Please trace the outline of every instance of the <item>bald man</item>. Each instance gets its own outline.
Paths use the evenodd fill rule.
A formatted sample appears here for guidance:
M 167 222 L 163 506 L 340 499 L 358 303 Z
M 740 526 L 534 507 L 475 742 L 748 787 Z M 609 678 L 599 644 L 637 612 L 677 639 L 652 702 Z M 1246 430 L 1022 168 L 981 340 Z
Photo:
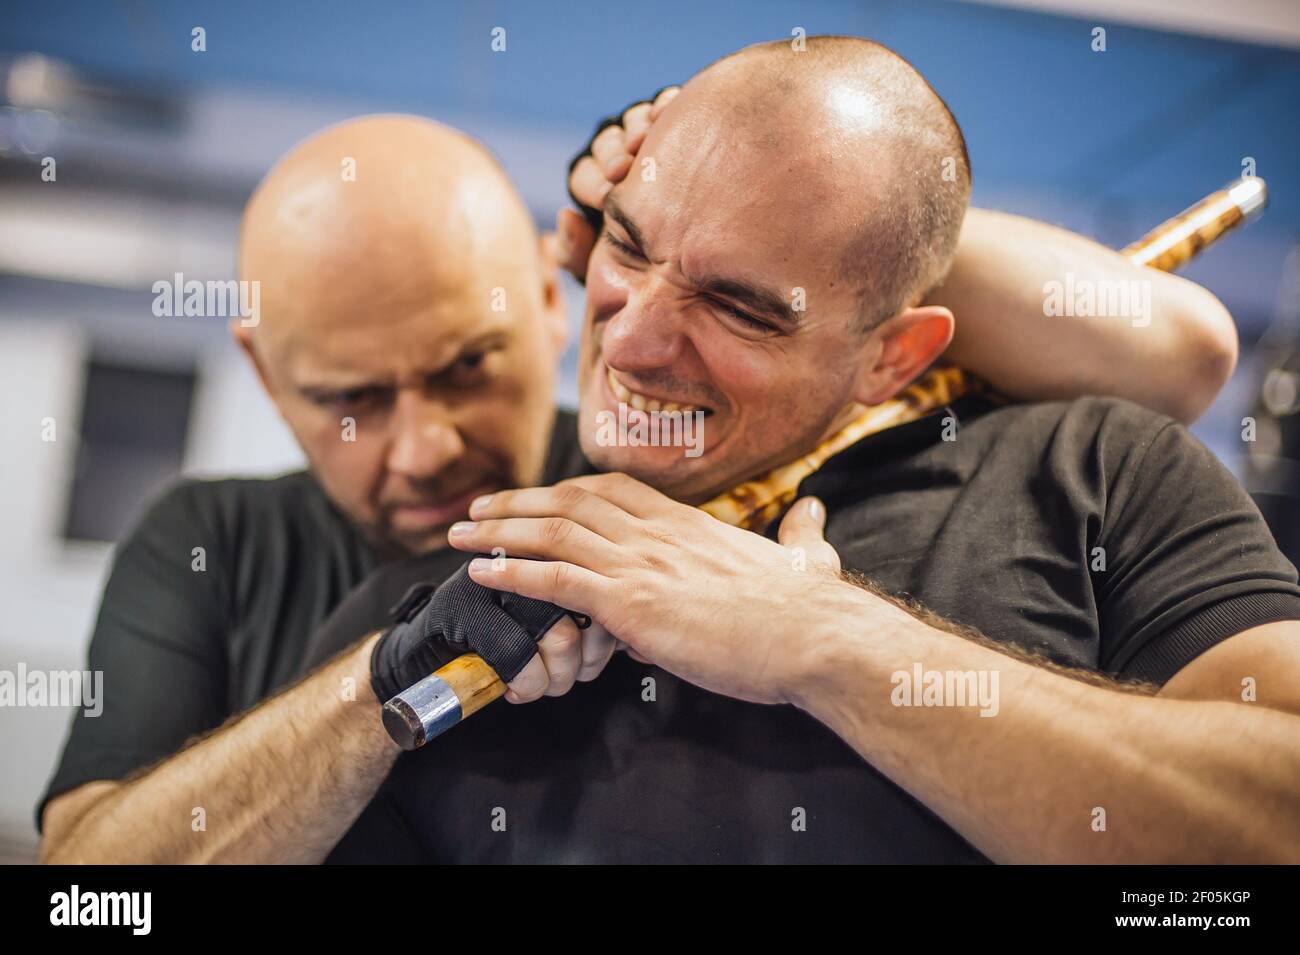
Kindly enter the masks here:
M 587 471 L 573 415 L 556 416 L 552 399 L 554 366 L 563 342 L 563 315 L 552 266 L 517 196 L 483 149 L 454 131 L 410 117 L 373 117 L 332 128 L 298 147 L 270 173 L 251 201 L 242 230 L 240 276 L 262 282 L 262 322 L 235 332 L 311 463 L 311 471 L 269 481 L 186 482 L 165 496 L 118 550 L 91 648 L 91 667 L 105 671 L 107 700 L 102 718 L 78 720 L 43 805 L 43 857 L 50 861 L 315 861 L 324 857 L 376 791 L 397 754 L 380 727 L 369 678 L 370 639 L 268 700 L 300 671 L 312 633 L 353 586 L 400 555 L 421 554 L 428 577 L 441 580 L 464 560 L 444 546 L 447 530 L 477 494 L 552 481 Z M 582 636 L 565 620 L 541 642 L 538 654 L 510 686 L 514 702 L 559 695 L 602 672 L 614 646 L 598 627 Z M 1092 368 L 1127 361 L 1156 375 L 1176 363 L 1101 339 Z M 1205 313 L 1220 319 L 1222 309 L 1186 309 L 1182 293 L 1161 300 L 1168 326 L 1195 331 Z M 1004 314 L 974 296 L 969 310 L 996 333 Z M 192 568 L 195 546 L 206 548 L 207 570 Z M 340 175 L 345 158 L 356 162 L 355 182 Z M 1042 321 L 1040 305 L 1015 319 Z M 1043 387 L 1060 387 L 1055 376 L 1041 375 Z
M 553 263 L 548 262 L 529 214 L 497 165 L 480 145 L 452 129 L 406 117 L 379 116 L 338 126 L 308 141 L 274 170 L 249 203 L 242 227 L 240 274 L 261 282 L 264 321 L 254 327 L 232 326 L 329 499 L 378 545 L 402 553 L 420 553 L 444 544 L 446 529 L 477 495 L 537 478 L 543 467 L 552 418 L 557 364 L 568 330 Z M 356 181 L 341 181 L 342 156 L 356 163 Z M 356 425 L 342 441 L 343 421 L 351 419 Z M 374 426 L 382 413 L 388 428 Z
M 343 596 L 376 567 L 394 558 L 445 547 L 446 529 L 480 493 L 578 474 L 586 465 L 568 432 L 551 441 L 556 367 L 567 333 L 557 274 L 518 195 L 489 153 L 462 133 L 413 117 L 375 116 L 332 127 L 297 147 L 269 173 L 248 204 L 241 229 L 240 275 L 261 283 L 261 322 L 231 327 L 312 467 L 272 481 L 184 482 L 164 496 L 117 552 L 90 652 L 90 665 L 120 691 L 101 718 L 76 722 L 43 809 L 45 860 L 91 859 L 170 861 L 245 859 L 317 860 L 332 846 L 383 777 L 396 753 L 371 712 L 351 726 L 371 690 L 365 653 L 331 667 L 267 706 L 247 711 L 297 674 L 311 633 Z M 581 646 L 591 655 L 614 652 L 609 637 L 581 642 L 568 618 L 556 626 L 514 685 L 526 695 L 537 685 L 556 693 L 578 676 Z M 175 756 L 187 740 L 241 714 L 222 730 Z M 189 566 L 193 547 L 205 548 L 209 569 L 198 573 Z M 442 550 L 445 576 L 464 561 L 457 552 Z M 358 171 L 355 181 L 342 177 L 345 156 Z
M 590 261 L 580 367 L 579 437 L 588 459 L 608 473 L 480 498 L 448 539 L 467 555 L 500 550 L 504 559 L 471 561 L 473 581 L 588 614 L 626 644 L 596 680 L 534 708 L 491 707 L 397 763 L 378 798 L 335 851 L 334 860 L 541 862 L 1300 862 L 1300 585 L 1243 489 L 1207 450 L 1171 419 L 1111 397 L 1005 406 L 976 393 L 939 399 L 934 411 L 879 431 L 874 416 L 942 352 L 953 332 L 953 312 L 924 300 L 955 255 L 970 178 L 942 179 L 943 157 L 962 156 L 961 131 L 920 75 L 887 50 L 855 39 L 810 38 L 805 53 L 772 43 L 723 60 L 693 78 L 648 131 L 637 158 L 654 157 L 655 177 L 627 176 L 604 197 L 605 226 Z M 704 453 L 602 440 L 600 423 L 623 404 L 683 406 L 704 414 Z M 756 535 L 741 506 L 804 498 Z M 791 288 L 806 292 L 806 310 L 791 309 Z

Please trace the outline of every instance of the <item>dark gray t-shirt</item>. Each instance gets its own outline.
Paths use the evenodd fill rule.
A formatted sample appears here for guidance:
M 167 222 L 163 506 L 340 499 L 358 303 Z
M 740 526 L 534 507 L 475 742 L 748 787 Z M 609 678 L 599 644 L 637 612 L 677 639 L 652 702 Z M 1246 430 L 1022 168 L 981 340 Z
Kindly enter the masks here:
M 1183 427 L 1121 400 L 1097 399 L 998 408 L 970 397 L 953 404 L 957 440 L 944 441 L 946 411 L 862 440 L 805 481 L 800 491 L 820 495 L 829 507 L 828 537 L 849 567 L 995 639 L 1041 650 L 1060 662 L 1162 682 L 1208 647 L 1241 630 L 1277 619 L 1300 619 L 1300 587 L 1240 484 Z M 619 654 L 598 680 L 524 707 L 495 703 L 423 750 L 401 757 L 380 793 L 331 855 L 331 861 L 983 861 L 955 831 L 862 760 L 829 730 L 794 708 L 758 706 L 711 694 Z M 306 474 L 275 481 L 187 483 L 165 496 L 118 551 L 92 643 L 91 666 L 105 671 L 103 716 L 78 717 L 46 799 L 93 779 L 117 779 L 168 755 L 385 622 L 386 610 L 411 582 L 448 577 L 466 556 L 449 550 L 402 562 L 380 562 Z M 584 471 L 572 415 L 561 416 L 553 438 L 548 481 Z M 206 547 L 207 571 L 191 570 L 193 547 Z
M 76 713 L 58 766 L 36 811 L 38 829 L 45 804 L 55 796 L 92 780 L 119 779 L 175 753 L 191 738 L 214 729 L 302 675 L 312 635 L 346 595 L 384 561 L 329 500 L 312 474 L 301 472 L 270 480 L 182 481 L 159 498 L 116 550 L 89 649 L 89 669 L 103 671 L 104 708 L 98 718 Z M 559 412 L 544 472 L 546 482 L 558 481 L 588 467 L 578 448 L 572 412 Z M 430 557 L 440 576 L 449 576 L 466 559 L 459 552 L 444 550 Z
M 1069 665 L 1162 683 L 1210 646 L 1236 633 L 1278 619 L 1300 619 L 1296 571 L 1279 553 L 1257 511 L 1238 483 L 1183 427 L 1127 402 L 1105 399 L 1001 407 L 970 397 L 951 406 L 957 433 L 946 427 L 949 410 L 863 440 L 804 481 L 800 492 L 818 494 L 829 506 L 828 536 L 848 568 L 863 572 L 888 592 L 913 598 L 938 614 Z M 374 802 L 336 848 L 329 861 L 646 862 L 987 862 L 951 827 L 870 765 L 825 727 L 794 707 L 753 705 L 713 694 L 619 653 L 599 678 L 560 697 L 523 705 L 493 704 L 421 750 L 402 756 Z M 418 560 L 385 567 L 366 582 L 321 630 L 312 656 L 320 660 L 382 622 L 384 609 L 414 580 L 433 579 L 438 570 Z

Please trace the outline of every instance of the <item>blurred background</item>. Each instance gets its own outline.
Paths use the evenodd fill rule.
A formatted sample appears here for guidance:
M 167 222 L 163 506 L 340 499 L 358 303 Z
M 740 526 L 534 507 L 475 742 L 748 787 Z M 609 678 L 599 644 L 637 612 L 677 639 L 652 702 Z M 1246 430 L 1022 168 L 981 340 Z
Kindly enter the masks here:
M 179 273 L 205 281 L 231 279 L 240 207 L 276 157 L 320 127 L 361 113 L 396 110 L 427 115 L 476 135 L 497 153 L 541 225 L 549 226 L 564 202 L 566 163 L 601 118 L 741 46 L 793 32 L 858 34 L 882 41 L 912 61 L 945 98 L 965 130 L 974 166 L 974 204 L 1039 217 L 1118 247 L 1252 167 L 1270 185 L 1271 205 L 1262 218 L 1207 252 L 1183 273 L 1215 291 L 1235 315 L 1244 347 L 1238 373 L 1195 431 L 1254 490 L 1284 537 L 1289 503 L 1300 491 L 1290 428 L 1300 395 L 1290 356 L 1300 325 L 1300 13 L 1298 0 L 1023 0 L 993 4 L 910 0 L 605 3 L 451 2 L 162 2 L 158 0 L 0 2 L 0 671 L 80 669 L 112 546 L 158 489 L 178 475 L 266 474 L 295 468 L 302 459 L 228 338 L 225 319 L 155 318 L 151 285 Z M 35 858 L 32 808 L 58 756 L 70 709 L 0 707 L 0 862 Z M 561 399 L 573 396 L 573 353 L 567 357 Z M 1245 415 L 1258 417 L 1257 441 L 1241 439 Z M 569 283 L 570 306 L 576 329 L 582 290 Z M 1093 51 L 1094 28 L 1105 28 L 1105 52 Z M 505 28 L 505 51 L 491 50 L 496 27 Z M 203 28 L 206 50 L 193 50 L 194 28 Z M 56 440 L 43 440 L 47 419 L 54 419 Z

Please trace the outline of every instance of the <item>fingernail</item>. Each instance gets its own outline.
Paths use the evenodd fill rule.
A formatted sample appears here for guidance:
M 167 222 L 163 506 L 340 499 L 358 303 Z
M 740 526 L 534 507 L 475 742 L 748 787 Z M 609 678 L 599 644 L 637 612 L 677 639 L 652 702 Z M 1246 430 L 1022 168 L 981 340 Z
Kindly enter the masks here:
M 808 513 L 811 518 L 820 524 L 824 521 L 824 510 L 820 501 L 815 498 L 811 498 L 808 505 Z
M 454 523 L 449 530 L 450 536 L 460 536 L 468 533 L 477 525 L 473 522 L 469 521 Z
M 469 569 L 471 573 L 476 572 L 486 572 L 491 569 L 492 561 L 486 558 L 476 558 L 470 561 Z
M 472 501 L 470 507 L 471 516 L 475 512 L 487 506 L 493 498 L 493 495 L 488 495 L 480 496 Z

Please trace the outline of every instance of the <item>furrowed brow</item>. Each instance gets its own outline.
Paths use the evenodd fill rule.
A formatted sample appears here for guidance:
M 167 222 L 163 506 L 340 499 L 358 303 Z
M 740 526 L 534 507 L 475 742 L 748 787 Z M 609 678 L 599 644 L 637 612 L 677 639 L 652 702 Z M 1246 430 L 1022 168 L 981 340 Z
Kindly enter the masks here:
M 345 372 L 325 372 L 319 375 L 308 375 L 309 380 L 296 386 L 299 393 L 312 397 L 340 391 L 367 389 L 390 389 L 402 383 L 383 376 L 373 379 L 354 377 Z M 430 379 L 447 374 L 458 360 L 470 353 L 503 347 L 509 343 L 511 336 L 508 330 L 494 329 L 482 333 L 464 342 L 441 366 L 423 369 L 414 373 L 417 379 Z
M 697 285 L 701 292 L 726 299 L 766 317 L 774 319 L 792 328 L 801 326 L 801 320 L 786 297 L 772 290 L 741 281 L 719 277 L 707 280 Z M 630 242 L 644 255 L 649 258 L 643 234 L 619 203 L 612 191 L 606 198 L 603 211 L 606 216 L 618 224 L 627 235 Z
M 774 290 L 737 280 L 716 277 L 705 280 L 697 285 L 700 291 L 706 294 L 726 299 L 763 316 L 771 318 L 793 328 L 801 325 L 801 317 L 793 308 L 791 302 Z
M 646 245 L 641 231 L 618 202 L 612 192 L 606 196 L 603 211 L 606 216 L 616 222 L 627 235 L 632 244 L 645 255 Z

